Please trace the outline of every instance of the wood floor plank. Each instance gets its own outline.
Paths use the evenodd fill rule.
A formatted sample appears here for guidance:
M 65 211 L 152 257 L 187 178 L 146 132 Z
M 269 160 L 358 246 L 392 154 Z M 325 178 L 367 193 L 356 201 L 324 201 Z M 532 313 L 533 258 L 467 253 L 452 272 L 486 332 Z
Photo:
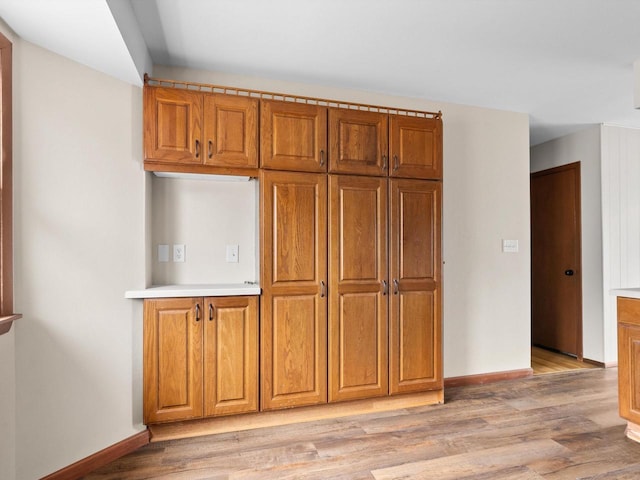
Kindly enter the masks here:
M 304 479 L 309 480 L 344 479 L 533 480 L 604 479 L 640 479 L 640 445 L 627 439 L 624 434 L 626 422 L 617 416 L 617 369 L 584 369 L 580 370 L 489 384 L 450 388 L 446 393 L 445 405 L 414 407 L 385 412 L 373 412 L 339 418 L 153 443 L 98 470 L 85 478 L 132 480 L 156 478 L 179 479 Z

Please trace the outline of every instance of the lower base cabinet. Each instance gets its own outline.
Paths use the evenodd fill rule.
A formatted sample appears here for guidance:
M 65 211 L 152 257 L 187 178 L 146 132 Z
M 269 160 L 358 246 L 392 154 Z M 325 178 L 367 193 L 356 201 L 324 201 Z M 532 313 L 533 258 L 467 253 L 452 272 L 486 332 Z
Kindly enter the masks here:
M 636 441 L 640 441 L 640 299 L 618 297 L 617 303 L 618 317 L 618 371 L 619 393 L 619 410 L 620 416 L 628 421 L 627 436 Z
M 144 423 L 148 424 L 258 411 L 258 297 L 251 296 L 236 297 L 215 297 L 147 299 L 144 303 L 144 344 L 143 348 L 144 394 Z

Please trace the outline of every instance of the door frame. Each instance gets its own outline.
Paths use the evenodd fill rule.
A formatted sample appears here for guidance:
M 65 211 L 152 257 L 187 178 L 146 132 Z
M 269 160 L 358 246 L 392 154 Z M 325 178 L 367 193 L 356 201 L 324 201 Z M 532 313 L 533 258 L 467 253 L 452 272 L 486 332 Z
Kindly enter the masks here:
M 534 178 L 541 177 L 566 171 L 574 170 L 575 186 L 574 190 L 575 194 L 574 203 L 576 207 L 575 218 L 576 249 L 575 254 L 576 275 L 579 286 L 576 297 L 577 309 L 576 307 L 577 317 L 576 325 L 577 359 L 583 362 L 583 335 L 582 288 L 583 284 L 582 279 L 582 233 L 581 216 L 582 212 L 581 203 L 581 168 L 580 161 L 535 172 L 530 174 L 530 210 L 534 207 L 531 201 L 532 191 L 532 182 Z M 531 281 L 531 290 L 533 295 L 533 281 Z M 533 315 L 531 315 L 531 326 L 533 323 Z M 531 246 L 533 250 L 533 239 L 531 239 Z M 533 234 L 533 229 L 531 229 L 531 237 Z M 531 270 L 531 278 L 533 275 L 533 270 Z M 530 223 L 533 217 L 531 213 Z

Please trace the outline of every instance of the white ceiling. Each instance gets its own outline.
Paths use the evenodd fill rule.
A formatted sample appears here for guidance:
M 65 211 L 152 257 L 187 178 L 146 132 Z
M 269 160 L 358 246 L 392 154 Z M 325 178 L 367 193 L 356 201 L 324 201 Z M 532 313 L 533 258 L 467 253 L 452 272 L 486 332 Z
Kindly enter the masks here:
M 141 75 L 155 64 L 188 67 L 343 87 L 523 112 L 531 116 L 531 144 L 536 144 L 597 123 L 608 123 L 640 128 L 640 110 L 634 110 L 634 83 L 633 62 L 640 57 L 640 0 L 55 0 L 0 0 L 0 16 L 20 37 L 129 82 L 140 84 Z

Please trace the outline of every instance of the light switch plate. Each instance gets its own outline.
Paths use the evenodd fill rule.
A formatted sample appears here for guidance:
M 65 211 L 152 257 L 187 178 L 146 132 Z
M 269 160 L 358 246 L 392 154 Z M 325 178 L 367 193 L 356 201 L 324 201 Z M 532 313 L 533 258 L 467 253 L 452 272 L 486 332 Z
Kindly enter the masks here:
M 519 249 L 518 240 L 510 239 L 503 239 L 502 242 L 502 252 L 505 253 L 518 253 Z
M 183 244 L 174 244 L 173 247 L 173 261 L 176 262 L 185 262 L 185 245 Z
M 159 245 L 158 246 L 158 262 L 169 262 L 169 245 L 163 244 Z
M 226 262 L 229 263 L 238 263 L 239 259 L 238 260 L 239 252 L 239 245 L 227 245 L 226 248 Z

